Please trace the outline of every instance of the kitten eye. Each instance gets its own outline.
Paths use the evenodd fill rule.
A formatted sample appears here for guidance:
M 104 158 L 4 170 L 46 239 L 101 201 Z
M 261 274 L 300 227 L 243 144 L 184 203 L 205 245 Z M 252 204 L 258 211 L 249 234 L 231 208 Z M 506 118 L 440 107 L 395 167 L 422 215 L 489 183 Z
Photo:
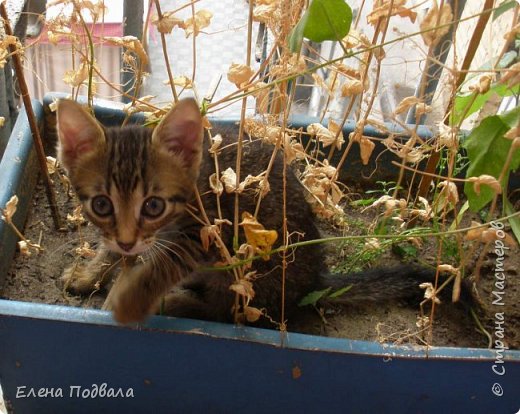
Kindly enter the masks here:
M 166 206 L 165 200 L 161 198 L 157 197 L 151 197 L 144 201 L 142 206 L 141 213 L 144 216 L 150 218 L 156 218 L 161 215 L 164 211 Z
M 101 196 L 97 196 L 92 199 L 91 204 L 92 211 L 97 215 L 101 217 L 107 217 L 113 213 L 113 205 L 109 197 L 102 195 Z

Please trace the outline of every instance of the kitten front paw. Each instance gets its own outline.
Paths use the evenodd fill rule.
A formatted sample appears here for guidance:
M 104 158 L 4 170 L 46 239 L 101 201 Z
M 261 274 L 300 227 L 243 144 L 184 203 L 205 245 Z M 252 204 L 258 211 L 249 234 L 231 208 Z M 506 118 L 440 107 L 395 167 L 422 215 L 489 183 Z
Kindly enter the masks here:
M 124 275 L 120 275 L 108 295 L 102 308 L 104 310 L 112 311 L 114 320 L 121 324 L 125 324 L 137 322 L 142 322 L 150 315 L 155 313 L 156 307 L 146 296 L 143 291 L 136 286 L 129 282 L 129 278 L 125 278 Z
M 75 264 L 64 270 L 64 271 L 61 277 L 65 289 L 70 293 L 77 295 L 84 295 L 100 289 L 99 279 L 96 274 L 91 274 L 86 267 Z
M 140 297 L 132 295 L 127 293 L 126 295 L 122 295 L 109 305 L 112 308 L 114 320 L 121 324 L 125 324 L 137 322 L 142 322 L 150 315 L 154 313 L 154 306 L 147 303 Z

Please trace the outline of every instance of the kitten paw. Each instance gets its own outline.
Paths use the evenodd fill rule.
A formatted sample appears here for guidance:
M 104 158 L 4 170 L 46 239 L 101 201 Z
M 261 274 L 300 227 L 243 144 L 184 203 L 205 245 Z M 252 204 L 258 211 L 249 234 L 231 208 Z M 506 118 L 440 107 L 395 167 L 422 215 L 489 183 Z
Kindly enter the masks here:
M 104 310 L 112 311 L 114 320 L 121 324 L 125 324 L 139 322 L 143 322 L 147 317 L 155 312 L 155 306 L 149 304 L 138 291 L 125 290 L 119 291 L 113 287 L 108 296 L 102 308 Z
M 100 284 L 98 276 L 90 274 L 85 267 L 78 265 L 73 265 L 66 269 L 65 269 L 61 277 L 65 289 L 70 293 L 77 295 L 84 295 L 100 289 Z

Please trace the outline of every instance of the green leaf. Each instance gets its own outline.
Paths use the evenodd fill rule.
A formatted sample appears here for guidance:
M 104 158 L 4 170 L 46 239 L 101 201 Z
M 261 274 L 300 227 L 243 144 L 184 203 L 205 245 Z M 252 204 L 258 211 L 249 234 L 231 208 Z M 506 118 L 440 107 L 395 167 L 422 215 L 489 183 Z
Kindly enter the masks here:
M 509 218 L 509 222 L 514 235 L 518 242 L 520 243 L 520 216 L 516 216 L 516 217 Z M 511 215 L 515 213 L 515 211 L 512 205 L 507 198 L 504 197 L 504 206 L 506 215 Z
M 301 45 L 304 37 L 316 42 L 322 42 L 326 40 L 340 40 L 346 36 L 349 32 L 352 20 L 352 11 L 349 5 L 343 0 L 312 0 L 308 8 L 292 31 L 289 37 L 289 45 L 291 52 L 296 53 L 300 51 Z
M 517 1 L 515 0 L 506 0 L 503 2 L 494 10 L 492 19 L 493 21 L 495 20 L 501 15 L 509 10 L 513 8 L 517 5 Z
M 392 251 L 400 257 L 403 258 L 412 258 L 410 257 L 416 258 L 418 255 L 418 249 L 414 245 L 407 243 L 409 242 L 406 242 L 402 243 L 396 243 L 392 244 Z
M 331 290 L 331 286 L 323 290 L 311 292 L 304 297 L 303 297 L 299 303 L 299 306 L 316 305 L 317 302 L 323 297 L 328 295 Z
M 329 297 L 333 299 L 341 296 L 345 293 L 349 291 L 353 286 L 354 285 L 349 285 L 336 291 L 330 294 Z
M 504 134 L 511 128 L 517 125 L 520 115 L 520 106 L 503 115 L 496 115 L 487 117 L 472 131 L 463 144 L 463 146 L 467 151 L 470 163 L 465 177 L 478 176 L 484 174 L 488 174 L 498 179 L 503 167 L 512 144 L 511 140 L 504 138 Z M 479 211 L 493 199 L 494 195 L 493 191 L 485 185 L 482 185 L 480 189 L 480 196 L 476 194 L 473 188 L 473 184 L 468 182 L 464 185 L 464 190 L 469 202 L 470 210 L 474 212 Z M 518 169 L 520 165 L 520 151 L 516 151 L 512 158 L 508 171 L 501 184 L 504 189 L 506 187 L 509 177 L 509 171 Z
M 354 207 L 358 207 L 360 206 L 362 207 L 370 205 L 377 200 L 374 198 L 369 198 L 367 199 L 363 199 L 357 200 L 350 202 L 350 205 Z
M 503 84 L 494 84 L 487 93 L 477 95 L 475 99 L 473 93 L 456 96 L 454 105 L 450 119 L 450 125 L 457 125 L 469 116 L 483 107 L 485 103 L 495 95 L 502 97 L 512 96 L 518 94 L 520 91 L 520 85 L 516 85 L 515 87 L 511 88 Z

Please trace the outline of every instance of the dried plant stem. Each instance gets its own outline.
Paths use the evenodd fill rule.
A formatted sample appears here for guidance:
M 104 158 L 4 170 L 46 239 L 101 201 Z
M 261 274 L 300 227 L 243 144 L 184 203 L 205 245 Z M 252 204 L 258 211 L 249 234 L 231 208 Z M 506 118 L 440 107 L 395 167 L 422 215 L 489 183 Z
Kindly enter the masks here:
M 89 108 L 93 106 L 93 77 L 95 56 L 94 53 L 94 46 L 92 36 L 90 31 L 81 13 L 81 10 L 77 9 L 77 5 L 78 4 L 74 3 L 74 7 L 83 27 L 88 39 L 89 57 L 89 64 L 88 62 L 89 70 L 87 94 Z
M 484 30 L 489 20 L 493 8 L 494 0 L 486 0 L 482 9 L 482 12 L 478 14 L 478 21 L 469 43 L 467 52 L 463 61 L 461 68 L 458 72 L 458 76 L 455 85 L 454 92 L 461 86 L 465 79 L 478 47 L 481 41 Z M 434 171 L 437 166 L 440 159 L 440 152 L 434 151 L 430 156 L 427 164 L 425 168 L 425 171 L 430 173 Z M 424 176 L 419 185 L 417 196 L 425 197 L 429 189 L 432 180 L 427 176 Z M 454 98 L 453 96 L 446 111 L 445 120 L 448 117 L 453 108 Z M 465 19 L 460 19 L 459 22 L 463 21 Z
M 242 103 L 239 128 L 237 140 L 237 156 L 235 172 L 236 170 L 236 188 L 239 188 L 241 173 L 241 162 L 243 146 L 243 142 L 245 119 L 247 104 L 247 96 L 242 97 Z M 251 63 L 252 39 L 252 32 L 253 18 L 254 2 L 250 1 L 249 4 L 248 28 L 247 35 L 246 64 L 249 67 Z M 233 224 L 234 226 L 234 240 L 235 248 L 238 248 L 239 225 L 240 209 L 240 205 L 239 200 L 240 196 L 237 191 L 235 195 L 234 216 Z
M 167 50 L 166 37 L 164 33 L 160 33 L 162 48 L 165 66 L 166 68 L 173 97 L 175 102 L 178 102 L 179 98 L 175 87 L 174 78 L 171 69 Z M 158 17 L 159 21 L 163 17 L 161 9 L 159 0 L 154 0 L 154 4 L 155 4 Z
M 396 241 L 405 240 L 413 236 L 425 238 L 436 238 L 445 237 L 451 235 L 464 234 L 471 230 L 475 230 L 481 228 L 488 228 L 490 225 L 490 221 L 476 226 L 438 232 L 425 232 L 418 228 L 413 231 L 408 231 L 398 235 L 392 234 L 375 234 L 343 236 L 332 237 L 309 240 L 302 241 L 293 243 L 273 249 L 265 254 L 271 255 L 280 253 L 285 250 L 296 249 L 302 247 L 326 243 L 336 243 L 355 240 L 364 240 L 368 238 L 381 239 L 391 239 Z M 221 271 L 230 270 L 263 258 L 264 257 L 259 255 L 250 258 L 234 262 L 231 265 L 205 268 L 201 268 L 201 270 L 217 270 Z M 495 222 L 502 222 L 516 217 L 520 217 L 520 211 L 509 215 L 492 220 Z
M 48 171 L 46 158 L 38 125 L 34 113 L 30 97 L 24 75 L 22 63 L 16 45 L 10 45 L 9 48 L 12 55 L 14 66 L 23 102 L 25 107 L 28 120 L 32 134 L 39 164 L 45 186 L 47 198 L 49 203 L 54 224 L 57 230 L 61 229 L 62 225 L 56 200 L 54 187 Z M 8 18 L 4 3 L 0 2 L 0 14 L 4 22 L 4 30 L 8 36 L 13 36 L 13 34 Z

